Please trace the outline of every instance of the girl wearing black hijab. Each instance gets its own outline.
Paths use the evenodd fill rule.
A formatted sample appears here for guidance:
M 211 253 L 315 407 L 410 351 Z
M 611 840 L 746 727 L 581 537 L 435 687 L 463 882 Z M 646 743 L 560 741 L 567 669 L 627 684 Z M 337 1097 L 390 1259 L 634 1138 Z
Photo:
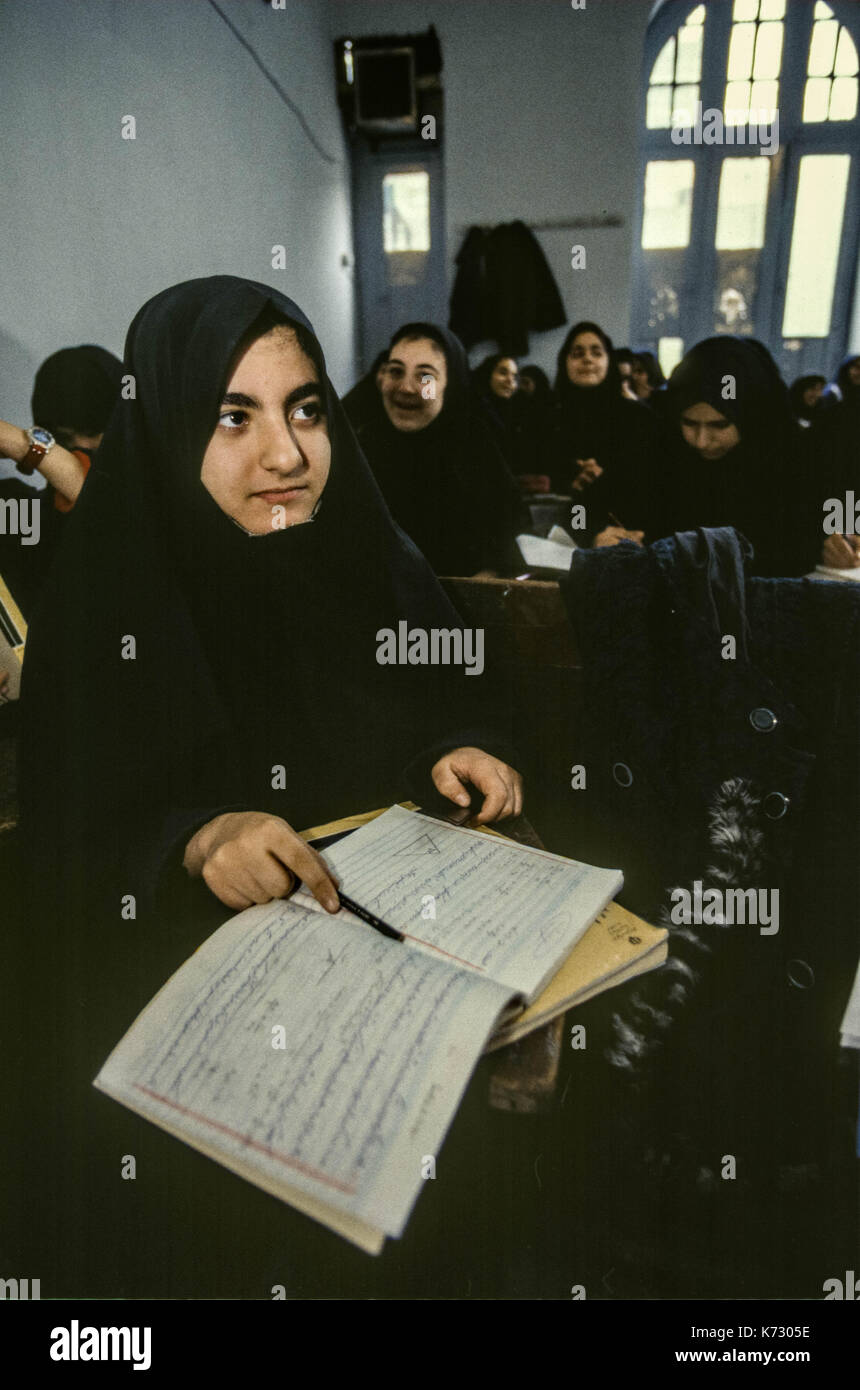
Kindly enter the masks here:
M 792 417 L 787 390 L 767 349 L 758 341 L 719 335 L 697 344 L 674 369 L 666 391 L 665 412 L 666 424 L 676 431 L 672 459 L 665 478 L 665 508 L 657 534 L 729 525 L 744 534 L 754 547 L 753 573 L 772 576 L 802 575 L 813 568 L 822 544 L 822 515 L 816 508 L 800 431 Z
M 372 412 L 357 424 L 357 436 L 394 519 L 419 547 L 437 575 L 464 575 L 503 573 L 508 565 L 517 523 L 517 491 L 490 426 L 471 402 L 468 362 L 460 341 L 446 329 L 430 323 L 411 323 L 398 330 L 390 344 L 381 394 Z
M 296 830 L 413 794 L 468 802 L 467 783 L 478 789 L 484 821 L 514 812 L 520 805 L 519 775 L 486 749 L 506 747 L 487 722 L 484 682 L 469 679 L 464 668 L 379 665 L 379 630 L 456 628 L 461 624 L 422 557 L 392 522 L 327 378 L 321 347 L 296 304 L 269 287 L 225 276 L 181 284 L 153 298 L 133 320 L 126 346 L 126 368 L 136 383 L 136 399 L 120 402 L 98 454 L 29 638 L 22 694 L 25 727 L 21 753 L 22 821 L 38 888 L 86 921 L 87 939 L 123 976 L 130 935 L 119 930 L 117 904 L 132 898 L 159 972 L 155 942 L 162 931 L 177 965 L 207 917 L 283 895 L 300 876 L 331 911 L 338 907 L 324 863 L 297 837 Z
M 524 392 L 519 391 L 519 369 L 515 358 L 505 352 L 486 357 L 471 373 L 472 385 L 476 400 L 488 421 L 511 473 L 517 478 L 535 473 L 540 454 L 539 411 L 535 402 Z
M 554 413 L 549 445 L 549 469 L 555 491 L 569 494 L 586 508 L 587 528 L 574 532 L 575 538 L 588 544 L 613 544 L 622 539 L 640 540 L 650 528 L 658 429 L 653 415 L 640 404 L 622 397 L 621 382 L 611 340 L 595 322 L 583 321 L 571 327 L 558 353 Z

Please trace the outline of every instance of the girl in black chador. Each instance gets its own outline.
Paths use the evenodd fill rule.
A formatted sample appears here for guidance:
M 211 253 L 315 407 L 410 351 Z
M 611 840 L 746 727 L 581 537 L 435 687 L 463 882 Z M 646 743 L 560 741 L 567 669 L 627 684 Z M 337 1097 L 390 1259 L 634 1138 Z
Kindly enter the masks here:
M 655 534 L 663 535 L 704 527 L 732 526 L 746 536 L 754 547 L 753 573 L 774 576 L 802 575 L 814 567 L 823 543 L 821 508 L 816 503 L 814 478 L 807 455 L 808 445 L 792 416 L 787 389 L 768 350 L 756 340 L 717 336 L 697 344 L 674 369 L 666 391 L 664 421 L 674 438 L 664 478 L 663 509 Z
M 602 546 L 630 538 L 640 544 L 651 528 L 659 429 L 653 414 L 641 404 L 624 398 L 611 340 L 596 323 L 584 321 L 571 327 L 558 354 L 553 416 L 550 428 L 547 461 L 555 492 L 570 493 L 575 503 L 585 506 L 586 527 L 573 530 L 579 544 Z
M 414 791 L 416 797 L 472 798 L 486 821 L 520 807 L 519 776 L 502 759 L 507 746 L 488 716 L 487 681 L 468 679 L 464 667 L 381 666 L 377 661 L 379 629 L 457 627 L 460 622 L 420 554 L 391 520 L 326 375 L 322 351 L 307 320 L 294 303 L 268 287 L 224 276 L 175 286 L 144 305 L 129 331 L 125 366 L 136 382 L 136 399 L 120 403 L 96 459 L 28 644 L 22 696 L 21 798 L 23 827 L 39 899 L 48 891 L 65 918 L 79 912 L 88 925 L 83 939 L 128 975 L 127 943 L 145 938 L 157 972 L 160 941 L 177 965 L 203 920 L 283 895 L 302 877 L 326 906 L 338 910 L 332 879 L 296 832 L 346 814 L 375 809 Z M 117 905 L 131 897 L 146 931 L 124 932 Z
M 518 520 L 518 493 L 489 421 L 471 398 L 468 363 L 460 341 L 447 329 L 427 322 L 404 325 L 393 337 L 382 374 L 380 394 L 355 425 L 359 442 L 395 521 L 418 546 L 437 575 L 490 575 L 508 572 Z

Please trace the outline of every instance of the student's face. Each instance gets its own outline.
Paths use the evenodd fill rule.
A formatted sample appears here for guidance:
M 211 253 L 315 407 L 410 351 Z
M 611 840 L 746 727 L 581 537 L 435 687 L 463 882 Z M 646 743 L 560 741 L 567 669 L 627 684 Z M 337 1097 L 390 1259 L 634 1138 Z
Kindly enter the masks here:
M 815 382 L 805 388 L 802 394 L 803 403 L 809 409 L 814 409 L 820 399 L 823 389 L 823 383 Z M 858 376 L 858 384 L 860 384 L 860 376 Z
M 200 480 L 221 509 L 248 533 L 259 535 L 309 520 L 326 486 L 332 455 L 316 368 L 301 348 L 293 330 L 286 326 L 275 328 L 256 340 L 242 355 L 228 383 L 217 424 L 203 458 Z
M 649 380 L 647 372 L 644 366 L 637 362 L 631 367 L 632 384 L 637 396 L 641 399 L 648 399 L 653 389 Z
M 601 340 L 595 333 L 584 332 L 577 335 L 570 345 L 566 360 L 567 375 L 572 384 L 586 388 L 598 386 L 606 379 L 609 367 L 609 357 Z
M 853 360 L 848 366 L 847 373 L 849 379 L 853 385 L 860 386 L 860 357 Z
M 702 459 L 712 461 L 720 459 L 739 443 L 740 435 L 736 426 L 707 403 L 698 403 L 684 410 L 680 420 L 682 434 L 685 441 L 689 446 L 697 451 Z
M 444 354 L 430 339 L 418 339 L 412 342 L 402 341 L 392 346 L 382 383 L 382 396 L 384 408 L 393 426 L 401 431 L 412 432 L 426 428 L 439 414 L 443 408 L 445 388 L 447 384 L 447 366 Z
M 519 378 L 519 390 L 530 396 L 536 394 L 536 381 L 530 376 L 524 375 Z
M 517 392 L 519 381 L 519 375 L 517 365 L 513 358 L 503 358 L 495 366 L 490 377 L 490 386 L 493 393 L 503 399 L 509 399 Z

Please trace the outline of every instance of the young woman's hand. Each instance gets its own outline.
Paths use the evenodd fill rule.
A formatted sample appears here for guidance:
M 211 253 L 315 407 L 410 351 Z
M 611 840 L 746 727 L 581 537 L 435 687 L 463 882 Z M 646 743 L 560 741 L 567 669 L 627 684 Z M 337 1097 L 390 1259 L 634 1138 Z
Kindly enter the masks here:
M 603 469 L 593 457 L 586 460 L 576 460 L 578 471 L 572 482 L 572 492 L 582 492 L 602 475 Z
M 339 910 L 336 879 L 319 854 L 312 848 L 281 818 L 260 812 L 238 812 L 219 815 L 199 829 L 187 845 L 183 862 L 185 868 L 194 877 L 202 876 L 210 890 L 227 906 L 235 910 L 285 897 L 295 888 L 297 879 L 301 880 L 326 910 L 333 913 Z
M 630 540 L 641 546 L 644 539 L 644 532 L 640 530 L 630 530 L 617 526 L 608 526 L 594 537 L 593 546 L 597 548 L 612 546 L 619 544 L 622 540 Z
M 860 566 L 860 537 L 854 535 L 848 536 L 836 534 L 827 537 L 823 545 L 820 563 L 825 566 L 836 569 L 853 568 Z
M 484 796 L 483 804 L 476 818 L 481 823 L 521 814 L 523 801 L 521 776 L 515 769 L 478 748 L 466 747 L 449 752 L 433 766 L 431 774 L 434 785 L 440 793 L 456 804 L 465 808 L 472 803 L 465 784 L 470 783 Z

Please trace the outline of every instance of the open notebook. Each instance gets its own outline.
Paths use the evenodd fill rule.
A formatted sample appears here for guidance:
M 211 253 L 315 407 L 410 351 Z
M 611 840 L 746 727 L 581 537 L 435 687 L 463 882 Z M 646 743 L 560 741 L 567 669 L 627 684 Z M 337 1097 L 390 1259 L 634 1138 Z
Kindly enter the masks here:
M 423 1167 L 438 1151 L 476 1062 L 499 1025 L 510 1030 L 524 1006 L 534 1004 L 593 922 L 608 937 L 606 923 L 595 922 L 621 887 L 623 876 L 474 830 L 455 827 L 396 806 L 324 851 L 344 893 L 407 936 L 403 943 L 388 939 L 345 910 L 331 917 L 302 889 L 289 899 L 249 909 L 228 921 L 171 977 L 114 1050 L 93 1084 L 234 1171 L 327 1225 L 369 1252 L 378 1253 L 386 1236 L 400 1236 L 423 1183 Z M 665 956 L 665 935 L 632 917 L 644 970 Z M 629 976 L 633 956 L 616 947 L 602 954 L 597 974 Z M 565 1006 L 559 1000 L 530 1026 L 538 1026 Z

